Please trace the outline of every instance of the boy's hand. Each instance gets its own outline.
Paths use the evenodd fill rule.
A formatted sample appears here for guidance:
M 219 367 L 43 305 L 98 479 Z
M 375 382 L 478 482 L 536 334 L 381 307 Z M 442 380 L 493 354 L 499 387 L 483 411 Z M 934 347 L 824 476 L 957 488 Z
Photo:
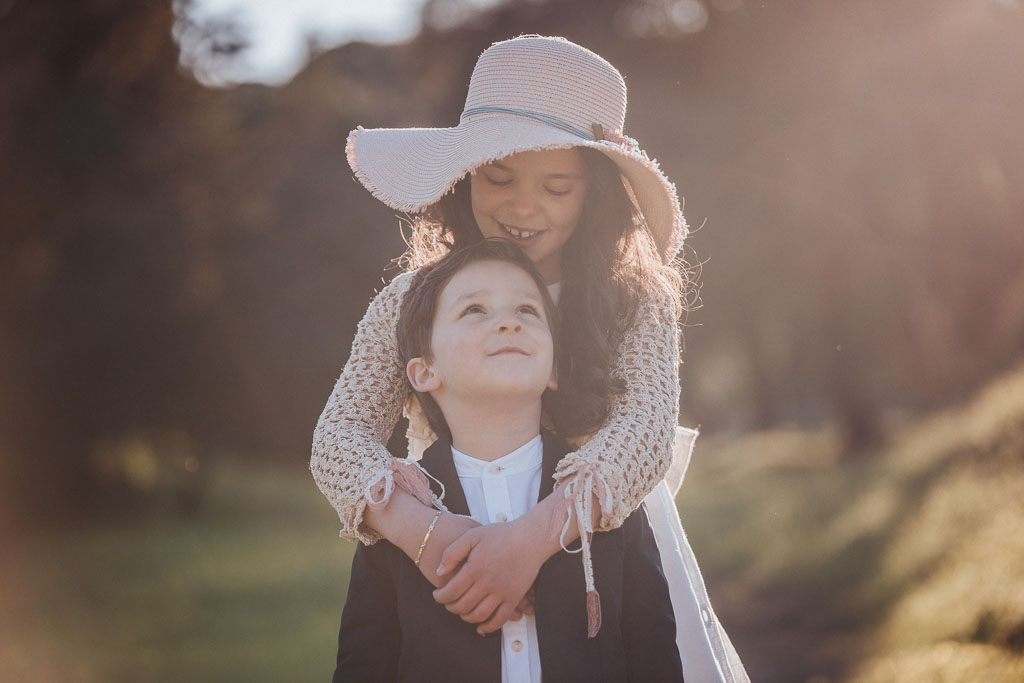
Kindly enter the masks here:
M 520 612 L 533 613 L 532 602 L 524 598 L 534 581 L 541 566 L 551 553 L 530 540 L 530 530 L 518 520 L 508 523 L 487 525 L 468 530 L 444 551 L 437 572 L 442 577 L 458 567 L 457 572 L 445 586 L 434 592 L 434 598 L 451 612 L 459 614 L 466 622 L 480 624 L 477 631 L 483 635 L 497 630 L 511 618 L 519 619 Z

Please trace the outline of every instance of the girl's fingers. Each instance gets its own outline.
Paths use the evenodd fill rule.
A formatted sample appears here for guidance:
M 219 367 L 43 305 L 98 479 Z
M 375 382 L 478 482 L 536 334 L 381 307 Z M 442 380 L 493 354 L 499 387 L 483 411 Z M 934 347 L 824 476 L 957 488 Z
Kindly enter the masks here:
M 433 594 L 435 601 L 443 605 L 450 605 L 464 596 L 474 586 L 474 580 L 470 575 L 464 572 L 459 572 L 443 587 L 435 590 Z
M 485 621 L 492 617 L 496 609 L 501 603 L 500 598 L 494 595 L 490 595 L 481 600 L 477 606 L 467 613 L 461 616 L 462 620 L 474 624 L 480 623 Z
M 446 605 L 446 609 L 450 612 L 460 615 L 466 615 L 470 613 L 481 604 L 485 598 L 489 597 L 481 588 L 474 586 L 458 599 Z M 491 607 L 493 612 L 494 606 Z
M 534 607 L 532 599 L 532 595 L 528 594 L 517 604 L 516 612 L 532 616 L 534 615 Z M 513 622 L 519 619 L 513 615 Z
M 437 569 L 437 575 L 442 576 L 458 567 L 465 561 L 473 547 L 479 542 L 478 536 L 472 532 L 476 529 L 471 529 L 459 537 L 454 541 L 443 551 L 439 565 Z
M 501 604 L 491 618 L 486 622 L 480 625 L 477 629 L 478 634 L 483 635 L 496 631 L 502 627 L 512 617 L 514 610 L 514 606 L 510 603 L 506 603 Z

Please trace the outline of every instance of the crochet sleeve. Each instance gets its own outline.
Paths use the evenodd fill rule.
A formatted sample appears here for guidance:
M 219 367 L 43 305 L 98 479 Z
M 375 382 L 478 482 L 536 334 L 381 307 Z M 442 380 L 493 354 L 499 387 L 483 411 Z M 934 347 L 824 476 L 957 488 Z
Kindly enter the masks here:
M 409 392 L 397 347 L 396 327 L 402 301 L 412 279 L 410 272 L 398 276 L 378 294 L 359 323 L 348 360 L 319 419 L 314 433 L 310 468 L 317 485 L 338 513 L 341 523 L 340 537 L 372 544 L 381 537 L 361 524 L 368 497 L 389 475 L 394 459 L 385 446 L 395 426 Z
M 673 445 L 678 418 L 679 382 L 679 339 L 675 301 L 665 293 L 655 293 L 642 298 L 631 327 L 625 333 L 618 347 L 612 374 L 625 381 L 625 392 L 614 399 L 609 419 L 579 450 L 564 457 L 556 469 L 555 477 L 560 482 L 586 473 L 594 476 L 575 477 L 593 484 L 575 487 L 583 495 L 597 494 L 602 513 L 600 529 L 617 528 L 665 475 L 672 461 Z

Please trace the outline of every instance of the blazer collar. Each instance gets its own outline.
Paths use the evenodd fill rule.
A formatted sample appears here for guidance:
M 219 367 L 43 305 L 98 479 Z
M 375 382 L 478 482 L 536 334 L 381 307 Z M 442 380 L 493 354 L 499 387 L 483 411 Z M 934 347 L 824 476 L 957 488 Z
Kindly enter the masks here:
M 443 502 L 450 512 L 468 516 L 470 511 L 451 456 L 451 443 L 450 436 L 444 436 L 439 438 L 425 450 L 420 463 L 423 468 L 443 484 L 445 493 Z M 542 428 L 541 432 L 543 448 L 542 475 L 539 499 L 543 499 L 553 491 L 555 469 L 561 458 L 569 451 L 569 447 L 565 441 Z M 435 482 L 431 482 L 432 491 L 440 497 L 441 491 Z

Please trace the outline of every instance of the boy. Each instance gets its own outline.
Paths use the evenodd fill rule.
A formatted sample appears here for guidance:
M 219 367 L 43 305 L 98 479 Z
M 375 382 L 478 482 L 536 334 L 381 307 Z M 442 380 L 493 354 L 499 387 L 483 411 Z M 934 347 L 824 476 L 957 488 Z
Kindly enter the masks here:
M 357 548 L 340 631 L 336 681 L 541 681 L 625 681 L 681 681 L 682 677 L 672 607 L 653 535 L 642 508 L 616 530 L 595 534 L 591 548 L 595 576 L 602 598 L 602 626 L 596 637 L 587 639 L 587 606 L 582 565 L 575 556 L 560 552 L 543 565 L 534 584 L 534 613 L 504 624 L 500 637 L 480 637 L 473 626 L 435 602 L 433 588 L 408 556 L 386 541 Z M 544 283 L 527 257 L 514 245 L 502 240 L 486 240 L 452 253 L 419 272 L 404 301 L 397 332 L 407 376 L 438 439 L 424 454 L 420 466 L 443 485 L 449 512 L 471 516 L 483 523 L 503 523 L 519 516 L 552 490 L 555 465 L 570 448 L 554 435 L 541 431 L 542 395 L 556 387 L 552 328 L 556 311 Z M 429 541 L 429 530 L 419 552 Z

